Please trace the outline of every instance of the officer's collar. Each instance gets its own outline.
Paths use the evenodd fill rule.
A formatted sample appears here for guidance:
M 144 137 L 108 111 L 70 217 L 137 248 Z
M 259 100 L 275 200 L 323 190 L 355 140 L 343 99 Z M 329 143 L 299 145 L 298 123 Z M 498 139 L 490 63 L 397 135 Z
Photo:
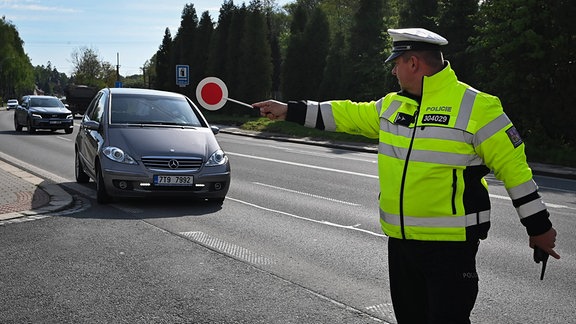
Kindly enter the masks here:
M 419 103 L 421 103 L 421 101 L 422 97 L 417 95 L 412 94 L 404 90 L 399 90 L 401 91 L 397 92 L 398 95 L 406 97 L 415 101 Z

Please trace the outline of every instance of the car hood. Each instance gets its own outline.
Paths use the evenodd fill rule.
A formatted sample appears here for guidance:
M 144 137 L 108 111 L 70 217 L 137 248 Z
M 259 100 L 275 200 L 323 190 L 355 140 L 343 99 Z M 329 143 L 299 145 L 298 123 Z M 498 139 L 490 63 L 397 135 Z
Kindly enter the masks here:
M 108 141 L 107 145 L 117 147 L 123 149 L 134 158 L 139 160 L 143 156 L 172 156 L 176 157 L 185 156 L 197 157 L 201 158 L 205 161 L 207 157 L 220 148 L 210 128 L 189 128 L 167 127 L 135 127 L 110 127 L 108 130 Z
M 38 113 L 45 113 L 49 114 L 58 113 L 64 113 L 71 114 L 71 112 L 70 110 L 66 108 L 54 107 L 31 107 L 30 110 L 31 112 Z

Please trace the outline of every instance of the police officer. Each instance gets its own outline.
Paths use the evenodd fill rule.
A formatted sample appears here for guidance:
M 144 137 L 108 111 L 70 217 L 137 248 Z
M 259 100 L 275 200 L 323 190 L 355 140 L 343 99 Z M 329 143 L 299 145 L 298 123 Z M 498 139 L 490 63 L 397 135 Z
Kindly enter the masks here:
M 262 115 L 274 120 L 286 120 L 325 130 L 351 133 L 379 139 L 380 222 L 383 230 L 388 236 L 388 256 L 391 296 L 398 323 L 470 323 L 469 318 L 478 294 L 478 278 L 475 261 L 480 239 L 486 239 L 490 225 L 490 200 L 485 176 L 492 170 L 497 178 L 502 181 L 529 236 L 529 247 L 537 246 L 556 259 L 561 258 L 555 251 L 556 232 L 549 219 L 549 214 L 538 192 L 525 156 L 524 144 L 517 130 L 506 115 L 498 98 L 475 89 L 459 81 L 449 63 L 443 59 L 441 47 L 449 42 L 444 37 L 422 28 L 388 29 L 393 41 L 392 53 L 385 62 L 393 62 L 392 74 L 396 76 L 401 89 L 373 102 L 331 101 L 324 102 L 302 101 L 285 103 L 269 100 L 252 104 Z

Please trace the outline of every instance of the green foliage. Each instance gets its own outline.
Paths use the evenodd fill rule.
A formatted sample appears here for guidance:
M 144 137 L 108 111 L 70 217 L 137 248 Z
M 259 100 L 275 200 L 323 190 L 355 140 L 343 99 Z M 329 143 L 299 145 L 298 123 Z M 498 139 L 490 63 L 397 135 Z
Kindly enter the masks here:
M 397 81 L 383 61 L 390 51 L 390 39 L 386 32 L 388 28 L 421 27 L 436 31 L 450 41 L 444 49 L 445 58 L 450 61 L 459 79 L 500 98 L 507 113 L 521 132 L 528 145 L 529 155 L 538 152 L 538 159 L 544 159 L 541 153 L 551 151 L 547 156 L 566 161 L 561 153 L 576 150 L 576 128 L 572 126 L 576 113 L 570 108 L 576 94 L 572 89 L 576 86 L 575 24 L 576 4 L 568 0 L 547 1 L 531 0 L 409 0 L 405 1 L 393 0 L 296 0 L 285 6 L 283 11 L 274 6 L 274 0 L 252 0 L 248 6 L 237 6 L 231 1 L 224 1 L 220 13 L 207 46 L 206 41 L 192 46 L 209 52 L 204 74 L 222 78 L 227 85 L 231 97 L 250 102 L 272 97 L 288 100 L 307 99 L 351 99 L 357 101 L 377 100 L 388 92 L 398 90 Z M 224 108 L 212 115 L 224 117 L 250 116 L 253 111 L 228 102 Z M 156 68 L 165 63 L 168 83 L 173 84 L 173 64 L 159 51 L 156 55 Z M 165 38 L 161 50 L 175 46 L 176 42 Z M 265 127 L 276 127 L 287 123 L 271 123 Z M 203 33 L 207 34 L 211 26 L 207 25 Z M 200 33 L 197 25 L 195 35 Z
M 23 47 L 23 42 L 16 28 L 13 24 L 2 17 L 0 20 L 0 97 L 6 100 L 14 98 L 18 99 L 23 95 L 31 93 L 34 89 L 34 75 L 33 68 L 28 57 L 24 52 Z

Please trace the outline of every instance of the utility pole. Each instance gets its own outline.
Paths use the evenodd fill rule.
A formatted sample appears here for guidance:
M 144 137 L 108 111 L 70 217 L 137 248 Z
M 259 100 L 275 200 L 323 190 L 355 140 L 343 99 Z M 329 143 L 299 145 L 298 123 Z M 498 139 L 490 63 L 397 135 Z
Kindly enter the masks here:
M 120 67 L 119 62 L 119 54 L 117 51 L 117 60 L 116 71 L 117 76 L 116 81 L 120 82 L 120 78 L 119 67 Z

